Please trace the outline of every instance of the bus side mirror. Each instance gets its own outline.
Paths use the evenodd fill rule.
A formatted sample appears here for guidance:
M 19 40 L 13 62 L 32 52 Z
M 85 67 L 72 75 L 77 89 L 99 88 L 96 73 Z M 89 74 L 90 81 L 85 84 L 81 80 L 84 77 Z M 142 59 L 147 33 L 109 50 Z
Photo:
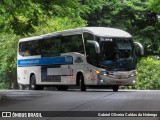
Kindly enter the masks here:
M 100 53 L 100 47 L 98 42 L 93 40 L 87 40 L 87 43 L 93 44 L 95 47 L 96 53 Z
M 144 55 L 144 48 L 143 45 L 140 43 L 139 42 L 134 42 L 135 48 L 136 49 L 136 52 L 138 55 Z M 139 47 L 137 48 L 137 47 Z M 138 50 L 137 50 L 138 49 Z

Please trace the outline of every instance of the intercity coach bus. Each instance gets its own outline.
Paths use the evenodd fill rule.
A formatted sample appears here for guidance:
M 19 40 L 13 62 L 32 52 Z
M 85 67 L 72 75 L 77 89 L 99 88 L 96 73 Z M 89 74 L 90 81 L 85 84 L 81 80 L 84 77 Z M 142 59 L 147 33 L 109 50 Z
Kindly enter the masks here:
M 103 27 L 85 27 L 61 31 L 48 34 L 20 39 L 18 44 L 17 69 L 17 75 L 18 83 L 21 89 L 27 88 L 33 90 L 41 90 L 45 86 L 56 86 L 58 90 L 67 90 L 68 87 L 72 85 L 80 86 L 81 91 L 86 91 L 86 86 L 101 86 L 105 87 L 109 86 L 112 87 L 113 91 L 118 91 L 119 86 L 131 86 L 135 85 L 136 81 L 136 47 L 138 50 L 139 54 L 143 54 L 143 46 L 137 42 L 133 42 L 132 36 L 128 33 L 122 30 L 113 28 Z

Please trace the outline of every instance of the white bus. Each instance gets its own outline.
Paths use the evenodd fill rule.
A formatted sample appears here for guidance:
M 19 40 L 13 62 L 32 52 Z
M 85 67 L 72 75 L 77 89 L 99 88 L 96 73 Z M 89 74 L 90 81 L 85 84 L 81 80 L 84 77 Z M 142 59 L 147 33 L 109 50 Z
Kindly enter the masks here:
M 113 88 L 113 91 L 118 91 L 119 86 L 131 86 L 135 85 L 136 79 L 136 58 L 135 45 L 139 50 L 140 54 L 143 54 L 143 46 L 137 42 L 133 42 L 132 37 L 129 33 L 119 29 L 103 27 L 84 27 L 80 28 L 62 31 L 52 33 L 38 36 L 20 39 L 18 45 L 17 75 L 18 83 L 22 89 L 27 88 L 34 90 L 43 89 L 44 86 L 56 86 L 58 90 L 67 90 L 68 86 L 75 85 L 80 86 L 81 91 L 86 91 L 86 86 L 101 86 L 105 87 L 109 86 Z

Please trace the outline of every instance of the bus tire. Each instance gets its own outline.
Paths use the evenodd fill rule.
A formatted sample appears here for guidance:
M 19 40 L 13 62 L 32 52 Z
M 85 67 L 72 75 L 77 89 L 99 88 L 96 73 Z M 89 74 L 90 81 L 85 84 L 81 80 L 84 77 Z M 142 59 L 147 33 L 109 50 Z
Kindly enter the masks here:
M 68 90 L 68 86 L 60 85 L 62 86 L 56 86 L 57 90 L 62 91 L 67 91 Z
M 119 88 L 119 86 L 113 86 L 112 88 L 114 92 L 117 92 Z
M 36 79 L 35 75 L 31 75 L 30 79 L 30 83 L 29 88 L 31 90 L 36 90 L 37 86 L 36 85 Z
M 31 75 L 29 89 L 32 90 L 43 90 L 44 87 L 42 86 L 36 85 L 36 78 L 34 74 L 32 75 Z
M 86 91 L 86 86 L 84 82 L 84 78 L 82 74 L 79 76 L 79 84 L 81 91 Z

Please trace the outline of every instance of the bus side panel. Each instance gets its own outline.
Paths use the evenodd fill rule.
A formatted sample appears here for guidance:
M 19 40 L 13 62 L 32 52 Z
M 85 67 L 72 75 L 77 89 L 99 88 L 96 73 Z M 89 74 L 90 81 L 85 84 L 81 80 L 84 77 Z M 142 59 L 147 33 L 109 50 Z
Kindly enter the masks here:
M 17 78 L 18 78 L 18 82 L 19 84 L 28 85 L 30 84 L 30 78 L 31 74 L 34 74 L 36 77 L 36 82 L 38 85 L 41 79 L 40 75 L 40 71 L 41 67 L 37 66 L 32 66 L 34 67 L 18 67 L 17 70 L 18 73 L 16 74 L 18 75 Z
M 42 66 L 41 69 L 41 83 L 39 84 L 50 85 L 70 85 L 71 82 L 72 70 L 71 66 L 74 66 L 72 65 L 56 65 L 52 66 Z
M 28 84 L 29 84 L 29 80 L 26 79 L 27 75 L 27 71 L 23 68 L 25 67 L 18 67 L 17 70 L 17 74 L 18 84 L 25 84 L 23 85 Z
M 83 74 L 84 78 L 85 81 L 84 81 L 86 85 L 97 85 L 98 81 L 97 83 L 97 76 L 96 72 L 97 68 L 87 63 L 86 58 L 83 54 L 73 53 L 68 54 L 71 55 L 73 58 L 73 76 L 71 78 L 71 83 L 69 84 L 76 84 L 76 76 L 78 72 L 81 72 Z
M 98 78 L 96 72 L 97 68 L 88 63 L 87 62 L 84 66 L 84 71 L 85 71 L 84 75 L 85 79 L 85 84 L 88 85 L 97 85 L 98 81 Z
M 61 77 L 62 83 L 65 85 L 76 85 L 76 80 L 75 75 L 73 69 L 73 65 L 61 65 L 62 74 Z

